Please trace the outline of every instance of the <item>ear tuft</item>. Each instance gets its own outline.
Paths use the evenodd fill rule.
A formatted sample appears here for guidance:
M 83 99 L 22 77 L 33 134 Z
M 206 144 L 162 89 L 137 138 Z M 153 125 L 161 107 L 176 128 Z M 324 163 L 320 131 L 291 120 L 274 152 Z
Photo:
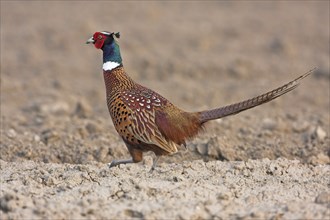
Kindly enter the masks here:
M 114 33 L 114 34 L 116 38 L 120 38 L 120 33 L 118 32 L 116 33 Z

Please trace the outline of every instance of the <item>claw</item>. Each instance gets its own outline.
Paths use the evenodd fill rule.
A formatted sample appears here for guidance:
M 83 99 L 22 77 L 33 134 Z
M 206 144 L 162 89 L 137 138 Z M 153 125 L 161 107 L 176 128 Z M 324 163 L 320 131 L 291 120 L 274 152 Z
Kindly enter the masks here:
M 108 167 L 111 168 L 118 165 L 116 160 L 114 160 L 110 163 L 108 163 Z
M 117 166 L 121 164 L 133 163 L 133 159 L 131 158 L 132 159 L 118 160 L 114 160 L 110 163 L 108 163 L 109 168 L 111 168 L 115 166 Z
M 153 165 L 152 167 L 149 171 L 150 174 L 154 172 L 153 171 L 155 170 L 155 167 Z

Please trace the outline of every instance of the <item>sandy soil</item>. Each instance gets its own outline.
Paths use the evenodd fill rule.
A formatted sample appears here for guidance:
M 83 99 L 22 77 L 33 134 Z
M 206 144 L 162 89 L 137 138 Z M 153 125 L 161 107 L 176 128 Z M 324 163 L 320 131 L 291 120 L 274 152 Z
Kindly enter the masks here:
M 221 219 L 225 218 L 286 219 L 308 218 L 313 219 L 330 219 L 330 197 L 329 182 L 330 170 L 330 146 L 329 2 L 323 1 L 249 3 L 237 2 L 144 3 L 124 2 L 17 2 L 1 1 L 1 98 L 0 219 L 29 219 L 33 218 L 66 219 L 124 219 L 131 218 L 170 219 Z M 148 173 L 154 154 L 147 153 L 143 162 L 108 169 L 106 164 L 115 158 L 129 158 L 126 148 L 115 131 L 107 111 L 101 65 L 102 53 L 84 42 L 95 32 L 103 30 L 121 32 L 120 43 L 126 71 L 138 82 L 157 91 L 183 109 L 194 111 L 217 107 L 252 97 L 280 85 L 313 68 L 318 68 L 298 89 L 273 102 L 237 115 L 209 123 L 206 130 L 175 155 L 161 158 L 155 173 Z

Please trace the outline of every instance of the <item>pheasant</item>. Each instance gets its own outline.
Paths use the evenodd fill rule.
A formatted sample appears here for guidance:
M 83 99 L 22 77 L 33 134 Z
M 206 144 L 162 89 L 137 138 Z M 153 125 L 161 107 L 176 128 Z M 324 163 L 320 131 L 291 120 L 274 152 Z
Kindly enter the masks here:
M 195 112 L 187 112 L 180 109 L 158 93 L 137 83 L 125 72 L 118 43 L 119 33 L 101 31 L 103 32 L 96 32 L 86 43 L 93 43 L 95 48 L 103 50 L 103 72 L 106 90 L 106 97 L 108 109 L 116 130 L 123 140 L 132 158 L 121 160 L 113 160 L 109 165 L 110 168 L 120 164 L 135 163 L 140 162 L 143 158 L 143 152 L 152 151 L 156 156 L 152 166 L 151 171 L 155 169 L 159 156 L 172 154 L 178 152 L 178 146 L 182 145 L 186 146 L 186 141 L 196 136 L 203 128 L 206 122 L 235 114 L 268 102 L 291 91 L 297 87 L 302 79 L 311 74 L 313 69 L 292 81 L 278 88 L 253 98 L 230 105 L 210 110 Z

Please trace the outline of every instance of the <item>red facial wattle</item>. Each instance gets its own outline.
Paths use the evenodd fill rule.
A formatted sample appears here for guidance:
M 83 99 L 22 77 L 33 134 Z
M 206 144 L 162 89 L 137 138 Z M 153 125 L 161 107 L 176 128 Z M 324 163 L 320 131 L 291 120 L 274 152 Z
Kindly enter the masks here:
M 106 36 L 99 32 L 96 32 L 93 36 L 93 37 L 95 41 L 94 45 L 97 49 L 101 49 L 103 47 L 106 37 Z

